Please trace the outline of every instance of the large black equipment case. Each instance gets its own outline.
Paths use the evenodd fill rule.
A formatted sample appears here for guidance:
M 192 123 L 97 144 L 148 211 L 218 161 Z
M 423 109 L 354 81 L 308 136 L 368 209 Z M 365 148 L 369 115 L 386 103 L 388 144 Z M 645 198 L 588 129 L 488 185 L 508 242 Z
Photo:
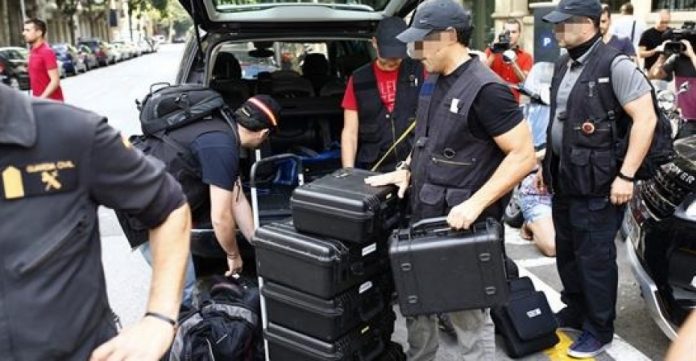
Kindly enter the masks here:
M 511 357 L 516 358 L 526 356 L 554 346 L 560 341 L 556 333 L 557 323 L 553 313 L 543 292 L 536 291 L 531 280 L 527 276 L 509 281 L 510 298 L 507 304 L 492 309 L 491 315 L 496 327 L 496 331 L 503 336 L 506 353 Z
M 400 308 L 404 316 L 432 314 L 491 307 L 506 302 L 508 294 L 504 256 L 503 227 L 493 219 L 474 225 L 470 231 L 454 231 L 446 224 L 446 218 L 425 219 L 406 229 L 394 232 L 390 244 L 389 255 L 399 301 Z
M 265 337 L 268 342 L 268 354 L 271 361 L 370 361 L 377 360 L 386 352 L 391 345 L 389 341 L 394 329 L 395 314 L 391 310 L 383 315 L 374 319 L 370 322 L 359 326 L 351 332 L 334 342 L 326 342 L 275 324 L 271 322 L 264 331 Z
M 291 199 L 291 205 L 294 225 L 299 231 L 326 236 L 349 242 L 360 243 L 372 242 L 377 238 L 389 236 L 389 232 L 398 224 L 399 219 L 397 190 L 394 186 L 375 187 L 365 184 L 365 178 L 380 174 L 359 169 L 341 169 L 295 189 Z
M 353 245 L 322 237 L 297 233 L 291 222 L 267 224 L 256 231 L 253 243 L 256 249 L 257 267 L 258 275 L 268 281 L 292 287 L 296 290 L 327 299 L 332 298 L 339 294 L 368 280 L 386 266 L 386 242 L 382 241 L 364 245 Z
M 324 341 L 334 341 L 361 324 L 369 321 L 379 314 L 391 310 L 390 302 L 393 291 L 391 276 L 385 272 L 331 299 L 322 299 L 269 281 L 265 283 L 262 292 L 265 298 L 266 312 L 268 319 L 275 324 L 297 331 Z

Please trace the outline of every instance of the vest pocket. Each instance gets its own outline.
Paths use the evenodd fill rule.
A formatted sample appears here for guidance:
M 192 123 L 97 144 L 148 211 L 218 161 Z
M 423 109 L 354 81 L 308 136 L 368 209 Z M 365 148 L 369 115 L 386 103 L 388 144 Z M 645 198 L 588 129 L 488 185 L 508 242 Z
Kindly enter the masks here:
M 613 144 L 613 127 L 611 121 L 599 121 L 595 122 L 587 122 L 578 124 L 574 128 L 576 143 L 579 147 L 595 149 L 600 148 L 606 148 Z
M 472 192 L 470 189 L 458 188 L 448 188 L 446 191 L 446 200 L 448 209 L 454 208 L 453 207 L 457 206 L 470 198 Z
M 466 178 L 474 162 L 444 158 L 446 157 L 435 155 L 431 155 L 428 170 L 428 178 L 433 183 L 447 186 L 458 182 Z
M 570 183 L 569 191 L 573 194 L 582 195 L 603 195 L 608 194 L 613 177 L 616 165 L 616 161 L 611 150 L 598 150 L 579 148 L 571 148 L 569 156 L 569 162 L 566 163 L 564 172 L 565 176 L 563 181 Z
M 375 120 L 365 120 L 367 121 L 360 122 L 358 128 L 358 144 L 367 143 L 374 143 L 380 141 L 380 130 L 379 124 L 376 123 Z

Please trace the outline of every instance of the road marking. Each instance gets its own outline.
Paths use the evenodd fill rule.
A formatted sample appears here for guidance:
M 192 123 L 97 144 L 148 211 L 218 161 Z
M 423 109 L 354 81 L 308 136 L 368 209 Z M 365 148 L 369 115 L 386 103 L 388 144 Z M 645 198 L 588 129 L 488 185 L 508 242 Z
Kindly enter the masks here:
M 651 361 L 648 357 L 620 337 L 614 333 L 614 338 L 610 347 L 606 351 L 609 356 L 618 361 Z M 565 305 L 561 300 L 560 293 L 547 284 L 523 266 L 518 264 L 520 277 L 526 276 L 531 279 L 537 290 L 542 291 L 546 296 L 552 310 L 556 312 L 560 311 Z M 550 356 L 550 360 L 572 360 L 563 358 L 555 358 Z M 558 332 L 560 339 L 562 333 L 566 337 L 568 336 L 562 332 Z M 554 349 L 559 347 L 557 345 Z
M 543 266 L 554 265 L 556 264 L 556 257 L 537 257 L 539 258 L 527 259 L 519 260 L 514 262 L 519 266 L 526 268 L 530 268 Z
M 573 361 L 578 360 L 567 355 L 567 352 L 569 348 L 574 341 L 563 331 L 557 331 L 556 333 L 559 338 L 559 342 L 552 348 L 545 350 L 544 354 L 548 356 L 550 360 L 555 361 Z M 582 360 L 594 361 L 596 358 L 587 358 Z

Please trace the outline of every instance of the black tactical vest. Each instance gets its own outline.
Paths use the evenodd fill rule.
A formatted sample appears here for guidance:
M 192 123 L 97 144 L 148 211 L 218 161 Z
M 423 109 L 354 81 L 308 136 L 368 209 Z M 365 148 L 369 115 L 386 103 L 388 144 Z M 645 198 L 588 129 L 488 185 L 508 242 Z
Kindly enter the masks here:
M 362 167 L 372 167 L 394 143 L 415 119 L 418 95 L 423 82 L 424 72 L 421 63 L 410 59 L 404 59 L 400 65 L 397 83 L 396 99 L 393 112 L 390 113 L 382 103 L 372 63 L 366 64 L 353 73 L 353 86 L 358 107 L 359 129 L 356 165 Z M 398 162 L 406 159 L 412 147 L 412 135 L 409 138 L 398 145 L 379 167 L 381 171 L 392 171 Z
M 611 64 L 621 53 L 600 41 L 589 55 L 582 71 L 569 96 L 565 114 L 560 120 L 564 122 L 562 147 L 560 156 L 549 151 L 544 161 L 544 174 L 545 182 L 554 193 L 569 196 L 609 196 L 611 185 L 617 174 L 620 166 L 617 154 L 620 139 L 624 138 L 631 120 L 626 114 L 614 93 L 611 81 Z M 551 116 L 555 116 L 557 94 L 563 78 L 568 69 L 570 58 L 566 55 L 557 62 L 551 86 Z M 550 120 L 547 135 L 547 144 L 552 144 L 552 127 L 554 122 Z
M 412 162 L 412 198 L 413 221 L 425 218 L 444 216 L 449 209 L 468 199 L 474 193 L 479 190 L 492 175 L 505 157 L 493 139 L 482 140 L 471 133 L 468 118 L 472 103 L 483 86 L 492 83 L 505 83 L 475 57 L 470 60 L 470 64 L 447 93 L 441 106 L 435 111 L 432 120 L 428 116 L 430 112 L 431 98 L 438 76 L 431 75 L 425 83 L 419 100 L 417 117 L 418 121 L 415 134 L 416 140 Z M 483 213 L 482 217 L 492 216 L 500 219 L 508 199 L 502 199 Z
M 170 159 L 160 159 L 167 165 L 167 171 L 179 181 L 186 196 L 191 209 L 193 225 L 210 224 L 210 202 L 209 185 L 204 183 L 201 178 L 200 165 L 195 157 L 191 156 L 190 160 L 182 159 L 181 157 Z M 198 137 L 203 134 L 217 131 L 226 133 L 231 135 L 239 146 L 239 140 L 235 130 L 218 116 L 208 118 L 169 132 L 171 138 L 187 148 Z M 190 168 L 186 161 L 193 163 L 194 169 Z M 238 162 L 238 158 L 234 161 Z

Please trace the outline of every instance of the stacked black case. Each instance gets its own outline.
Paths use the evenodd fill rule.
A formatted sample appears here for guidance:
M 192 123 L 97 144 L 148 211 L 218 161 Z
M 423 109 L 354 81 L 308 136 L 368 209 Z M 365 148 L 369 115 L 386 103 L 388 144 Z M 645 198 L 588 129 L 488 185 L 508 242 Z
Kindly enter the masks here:
M 399 360 L 400 351 L 390 343 L 395 316 L 392 310 L 393 282 L 389 269 L 387 253 L 387 237 L 398 221 L 396 189 L 392 187 L 370 187 L 363 182 L 366 177 L 377 174 L 361 170 L 343 169 L 296 189 L 291 200 L 293 215 L 292 221 L 270 224 L 258 229 L 254 238 L 259 275 L 263 280 L 262 294 L 264 298 L 268 325 L 264 332 L 271 361 L 298 360 Z

